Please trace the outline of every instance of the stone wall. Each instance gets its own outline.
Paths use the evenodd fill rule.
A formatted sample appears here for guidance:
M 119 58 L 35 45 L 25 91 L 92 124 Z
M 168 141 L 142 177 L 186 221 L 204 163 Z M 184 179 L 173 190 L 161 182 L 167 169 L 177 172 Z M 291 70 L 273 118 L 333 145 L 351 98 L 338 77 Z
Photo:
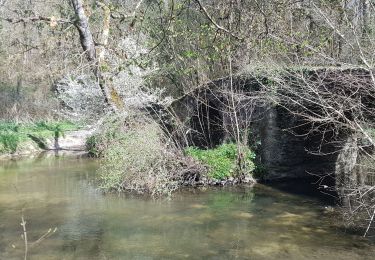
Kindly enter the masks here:
M 347 163 L 353 165 L 352 160 L 345 161 L 342 157 L 342 149 L 350 136 L 343 133 L 330 136 L 326 132 L 324 137 L 321 133 L 309 132 L 308 125 L 301 126 L 301 119 L 281 107 L 265 100 L 257 99 L 257 92 L 260 88 L 254 79 L 242 80 L 240 81 L 244 90 L 238 97 L 236 101 L 239 124 L 241 129 L 247 128 L 251 134 L 249 145 L 260 144 L 257 148 L 258 160 L 267 169 L 263 180 L 273 180 L 293 178 L 303 178 L 329 176 L 333 177 L 341 169 L 345 169 L 346 166 L 339 166 Z M 183 137 L 183 145 L 192 145 L 206 148 L 210 148 L 232 139 L 235 134 L 233 128 L 233 117 L 228 106 L 231 99 L 225 91 L 220 90 L 220 86 L 227 83 L 224 79 L 198 89 L 177 100 L 172 104 L 171 109 L 180 122 L 180 131 Z
M 271 180 L 287 178 L 304 178 L 323 175 L 334 172 L 337 154 L 335 151 L 339 148 L 332 144 L 326 144 L 320 148 L 322 135 L 305 135 L 303 130 L 296 128 L 299 120 L 280 107 L 273 107 L 268 110 L 263 119 L 259 133 L 261 142 L 260 151 L 260 158 L 267 171 L 265 178 L 267 180 Z M 321 155 L 322 151 L 325 155 Z M 319 149 L 320 152 L 315 152 Z

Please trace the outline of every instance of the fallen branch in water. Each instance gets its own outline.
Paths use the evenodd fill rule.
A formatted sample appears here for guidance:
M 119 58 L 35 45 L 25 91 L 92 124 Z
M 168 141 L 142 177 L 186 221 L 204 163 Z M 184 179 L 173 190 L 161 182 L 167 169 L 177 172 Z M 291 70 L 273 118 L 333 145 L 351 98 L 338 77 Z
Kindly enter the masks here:
M 51 228 L 41 236 L 35 241 L 31 243 L 28 242 L 27 231 L 26 225 L 27 223 L 24 218 L 23 209 L 22 210 L 21 221 L 20 225 L 22 226 L 23 232 L 22 237 L 24 241 L 24 260 L 27 260 L 29 249 L 30 248 L 31 248 L 38 244 L 53 234 L 57 231 L 57 227 L 56 227 L 52 230 Z M 13 248 L 15 248 L 14 244 L 13 246 L 12 244 Z

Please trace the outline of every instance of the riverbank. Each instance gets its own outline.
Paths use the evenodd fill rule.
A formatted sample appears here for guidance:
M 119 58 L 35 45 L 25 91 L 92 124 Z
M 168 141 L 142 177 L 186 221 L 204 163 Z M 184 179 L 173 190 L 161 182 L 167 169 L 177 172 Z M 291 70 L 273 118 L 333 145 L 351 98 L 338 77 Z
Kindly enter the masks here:
M 148 159 L 151 155 L 160 154 L 150 150 L 155 144 L 150 146 L 150 141 L 158 143 L 158 135 L 146 139 L 142 133 L 132 149 L 130 149 L 129 143 L 120 142 L 116 149 L 112 149 L 111 145 L 112 141 L 107 137 L 118 135 L 120 131 L 115 131 L 109 135 L 105 133 L 98 136 L 97 127 L 88 126 L 84 127 L 67 122 L 41 122 L 25 124 L 19 124 L 8 122 L 0 122 L 0 160 L 6 160 L 49 157 L 54 156 L 68 156 L 81 157 L 89 154 L 94 157 L 101 157 L 104 168 L 101 175 L 101 186 L 106 190 L 113 190 L 118 183 L 113 181 L 118 173 L 113 174 L 112 167 L 118 167 L 119 163 L 114 164 L 112 158 L 109 165 L 106 166 L 105 153 L 115 153 L 116 161 L 122 162 L 125 158 L 129 159 L 130 155 L 135 155 L 134 168 L 141 168 L 140 161 Z M 170 168 L 165 172 L 170 171 L 172 177 L 161 180 L 169 192 L 170 185 L 175 185 L 173 190 L 185 187 L 212 186 L 231 186 L 241 184 L 250 184 L 255 183 L 252 173 L 255 167 L 252 161 L 256 156 L 250 149 L 246 149 L 246 159 L 248 171 L 239 175 L 235 173 L 237 163 L 236 159 L 237 147 L 234 143 L 228 143 L 214 149 L 202 150 L 190 146 L 182 153 L 178 153 L 170 147 L 166 147 L 162 152 L 164 158 L 166 153 L 170 153 L 169 164 L 177 164 L 183 161 L 184 167 L 173 173 Z M 129 173 L 129 165 L 123 165 L 120 168 L 123 178 L 117 181 L 123 183 Z M 144 169 L 136 174 L 140 176 L 147 175 L 153 167 L 154 159 L 149 163 L 149 169 Z M 160 177 L 155 173 L 153 177 L 147 176 L 147 180 L 152 179 L 152 187 L 156 186 L 154 180 Z M 125 137 L 131 133 L 123 132 L 119 140 Z M 127 151 L 125 156 L 120 156 L 119 152 Z M 144 191 L 130 189 L 134 192 L 144 193 Z M 136 128 L 133 132 L 139 133 L 141 128 Z M 122 186 L 118 186 L 117 190 L 125 190 Z M 100 146 L 99 141 L 106 142 Z M 140 147 L 142 152 L 136 154 Z M 114 128 L 111 124 L 110 128 L 113 132 Z M 147 142 L 141 147 L 141 142 Z M 162 165 L 169 165 L 163 161 Z M 128 182 L 132 186 L 133 180 Z M 166 191 L 164 195 L 170 193 Z M 111 185 L 106 186 L 107 182 Z M 155 189 L 153 187 L 150 193 Z
M 84 128 L 75 124 L 67 122 L 41 122 L 25 124 L 21 124 L 6 122 L 0 122 L 0 160 L 37 156 L 42 153 L 61 154 L 82 154 L 87 153 L 86 148 L 86 139 L 95 131 L 89 127 Z

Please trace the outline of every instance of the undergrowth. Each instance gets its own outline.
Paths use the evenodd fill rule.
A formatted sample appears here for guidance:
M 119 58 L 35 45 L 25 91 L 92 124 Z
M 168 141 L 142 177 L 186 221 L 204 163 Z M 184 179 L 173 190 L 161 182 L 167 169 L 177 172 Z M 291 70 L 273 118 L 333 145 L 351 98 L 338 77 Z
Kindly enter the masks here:
M 229 177 L 237 177 L 241 174 L 248 174 L 252 173 L 255 168 L 254 160 L 255 158 L 255 154 L 250 148 L 246 147 L 241 147 L 242 155 L 238 157 L 238 146 L 234 143 L 226 143 L 212 149 L 200 149 L 196 147 L 188 147 L 185 151 L 187 155 L 189 155 L 207 165 L 209 169 L 208 173 L 209 177 L 219 180 L 225 179 Z
M 167 196 L 182 186 L 207 185 L 212 180 L 225 180 L 231 176 L 240 181 L 252 179 L 251 175 L 255 168 L 254 162 L 255 154 L 249 147 L 232 143 L 223 144 L 214 149 L 207 150 L 191 147 L 184 150 L 175 143 L 159 124 L 145 114 L 137 112 L 116 115 L 106 118 L 98 131 L 87 140 L 87 147 L 92 155 L 101 158 L 101 165 L 99 169 L 99 185 L 105 191 L 130 191 L 142 194 L 148 194 L 154 197 Z
M 105 191 L 131 191 L 142 194 L 148 194 L 154 197 L 167 196 L 184 184 L 190 181 L 194 182 L 204 174 L 206 169 L 191 158 L 184 156 L 182 152 L 154 120 L 145 115 L 133 114 L 118 115 L 107 119 L 101 127 L 100 131 L 88 140 L 87 144 L 92 154 L 101 157 L 101 166 L 99 170 L 99 180 L 101 188 Z

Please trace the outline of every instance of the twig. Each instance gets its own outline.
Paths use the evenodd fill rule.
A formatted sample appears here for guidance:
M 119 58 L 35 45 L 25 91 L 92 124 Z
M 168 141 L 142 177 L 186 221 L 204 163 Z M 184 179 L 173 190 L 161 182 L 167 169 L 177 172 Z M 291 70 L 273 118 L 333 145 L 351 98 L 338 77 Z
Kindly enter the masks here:
M 26 229 L 26 221 L 24 220 L 24 216 L 22 211 L 21 221 L 22 219 L 21 224 L 22 228 L 23 226 L 23 237 L 25 246 L 24 255 L 24 260 L 27 260 L 28 248 L 27 232 Z
M 364 236 L 365 238 L 374 220 L 375 214 L 375 208 L 372 215 L 372 216 L 368 225 L 365 234 L 364 232 Z
M 203 5 L 200 0 L 195 0 L 198 4 L 201 9 L 209 21 L 218 29 L 222 31 L 223 31 L 231 36 L 236 39 L 241 41 L 244 39 L 234 34 L 229 30 L 225 28 L 224 27 L 219 25 L 210 15 L 207 10 Z
M 45 233 L 37 240 L 34 242 L 30 243 L 30 247 L 32 247 L 41 242 L 48 237 L 57 231 L 57 230 L 56 226 L 53 231 L 51 228 Z

